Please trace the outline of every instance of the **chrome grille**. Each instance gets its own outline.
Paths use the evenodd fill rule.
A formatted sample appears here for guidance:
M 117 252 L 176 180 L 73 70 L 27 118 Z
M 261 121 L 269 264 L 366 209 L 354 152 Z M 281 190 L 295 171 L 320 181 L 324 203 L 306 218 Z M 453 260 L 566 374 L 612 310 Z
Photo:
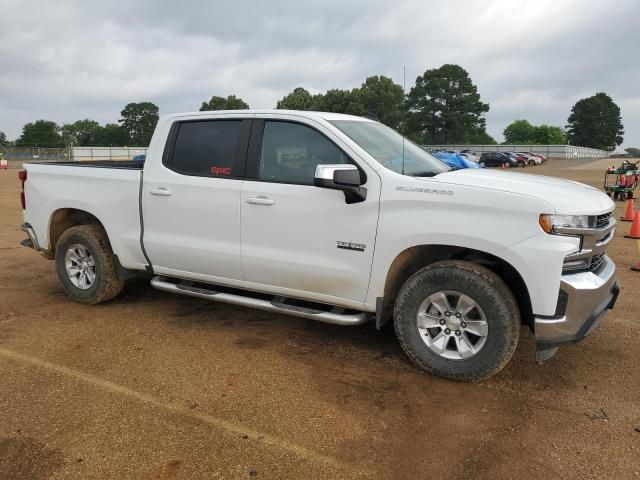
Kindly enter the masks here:
M 599 215 L 596 218 L 596 229 L 604 228 L 605 227 L 609 224 L 609 220 L 613 214 L 613 212 L 610 212 L 605 214 Z
M 589 270 L 593 272 L 597 271 L 602 265 L 604 261 L 605 253 L 601 253 L 601 254 L 594 255 L 591 260 Z

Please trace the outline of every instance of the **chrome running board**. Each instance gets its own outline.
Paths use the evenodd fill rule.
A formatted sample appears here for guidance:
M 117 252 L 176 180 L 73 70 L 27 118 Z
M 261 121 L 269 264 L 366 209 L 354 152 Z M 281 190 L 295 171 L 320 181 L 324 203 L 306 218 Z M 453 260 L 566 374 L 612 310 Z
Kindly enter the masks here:
M 341 308 L 335 307 L 330 311 L 317 310 L 312 308 L 286 304 L 286 297 L 273 296 L 270 300 L 245 296 L 239 294 L 215 291 L 215 285 L 210 285 L 211 289 L 192 285 L 193 282 L 179 280 L 161 276 L 154 276 L 151 281 L 151 286 L 159 290 L 204 299 L 235 305 L 249 307 L 271 312 L 280 313 L 337 325 L 359 325 L 367 322 L 372 319 L 372 314 L 364 312 L 352 313 L 340 313 Z

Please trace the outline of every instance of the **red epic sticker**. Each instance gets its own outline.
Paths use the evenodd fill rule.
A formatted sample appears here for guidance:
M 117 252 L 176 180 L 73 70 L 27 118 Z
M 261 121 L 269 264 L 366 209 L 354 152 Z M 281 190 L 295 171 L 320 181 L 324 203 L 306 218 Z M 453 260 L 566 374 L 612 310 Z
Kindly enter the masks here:
M 231 175 L 231 168 L 229 167 L 222 167 L 212 166 L 210 170 L 211 174 L 216 175 Z

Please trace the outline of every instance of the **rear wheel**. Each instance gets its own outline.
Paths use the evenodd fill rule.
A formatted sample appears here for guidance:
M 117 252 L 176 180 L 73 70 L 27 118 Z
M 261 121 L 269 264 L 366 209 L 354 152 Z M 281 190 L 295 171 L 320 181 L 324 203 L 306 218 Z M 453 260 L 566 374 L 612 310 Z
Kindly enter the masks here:
M 484 161 L 480 161 L 479 164 L 479 166 L 484 168 L 486 167 L 486 163 Z
M 511 163 L 507 161 L 505 161 L 502 165 L 503 168 L 509 168 L 511 167 Z
M 537 165 L 536 164 L 536 162 L 532 159 L 528 161 L 528 165 L 531 166 Z
M 512 357 L 519 339 L 520 315 L 515 298 L 502 279 L 486 268 L 470 262 L 460 261 L 442 261 L 424 268 L 411 277 L 402 288 L 397 298 L 394 313 L 394 325 L 402 348 L 412 361 L 425 370 L 440 376 L 457 380 L 476 381 L 490 377 L 502 369 Z
M 116 262 L 107 236 L 103 228 L 97 225 L 82 225 L 70 228 L 62 234 L 56 245 L 56 270 L 59 282 L 67 294 L 76 301 L 89 304 L 97 304 L 114 298 L 123 288 L 123 281 L 118 278 Z

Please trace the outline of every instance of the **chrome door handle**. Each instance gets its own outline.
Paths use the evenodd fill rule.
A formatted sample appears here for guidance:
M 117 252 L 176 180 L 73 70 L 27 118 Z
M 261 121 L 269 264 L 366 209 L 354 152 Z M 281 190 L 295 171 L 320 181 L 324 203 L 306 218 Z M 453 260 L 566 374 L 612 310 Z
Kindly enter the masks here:
M 257 196 L 259 197 L 253 197 L 247 198 L 246 202 L 249 204 L 270 206 L 275 204 L 275 201 L 266 197 L 262 196 Z
M 171 196 L 172 192 L 169 190 L 163 187 L 158 187 L 160 188 L 150 190 L 149 192 L 151 195 L 164 196 Z

